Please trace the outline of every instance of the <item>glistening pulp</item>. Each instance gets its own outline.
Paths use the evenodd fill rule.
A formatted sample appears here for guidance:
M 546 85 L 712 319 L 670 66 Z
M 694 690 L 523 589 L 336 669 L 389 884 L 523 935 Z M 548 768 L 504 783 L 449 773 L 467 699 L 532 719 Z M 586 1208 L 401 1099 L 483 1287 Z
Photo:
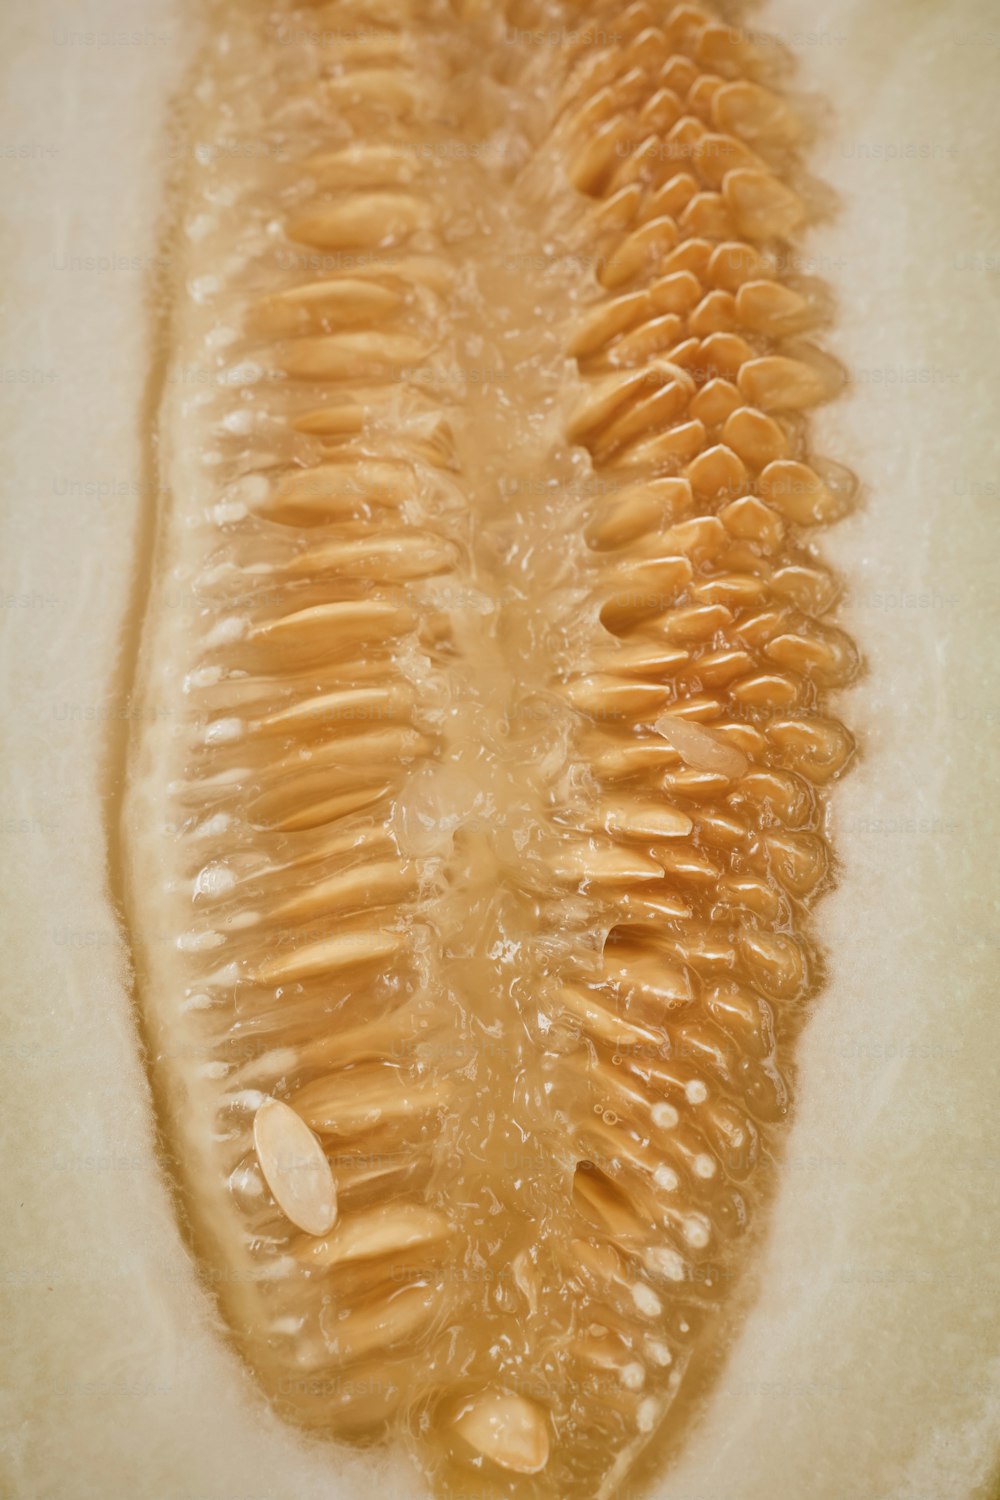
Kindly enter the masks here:
M 810 457 L 806 411 L 838 390 L 840 371 L 804 338 L 829 313 L 821 286 L 787 272 L 795 234 L 805 222 L 794 117 L 764 82 L 770 55 L 686 4 L 657 17 L 642 3 L 578 16 L 559 5 L 494 15 L 388 2 L 365 11 L 225 8 L 195 90 L 180 198 L 180 258 L 159 438 L 165 505 L 138 677 L 146 706 L 134 736 L 124 834 L 138 985 L 158 1096 L 198 1250 L 258 1378 L 292 1420 L 356 1440 L 401 1432 L 442 1495 L 610 1496 L 668 1421 L 689 1363 L 711 1347 L 714 1312 L 729 1301 L 785 1113 L 790 1045 L 819 976 L 805 911 L 828 879 L 825 791 L 853 751 L 827 700 L 855 671 L 853 646 L 828 620 L 838 593 L 811 536 L 850 504 L 851 475 Z

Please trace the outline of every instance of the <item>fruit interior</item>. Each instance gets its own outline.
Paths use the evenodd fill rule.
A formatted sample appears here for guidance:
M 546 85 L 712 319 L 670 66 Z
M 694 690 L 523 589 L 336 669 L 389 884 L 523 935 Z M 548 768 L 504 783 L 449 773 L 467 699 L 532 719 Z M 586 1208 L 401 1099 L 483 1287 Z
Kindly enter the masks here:
M 829 619 L 839 591 L 812 538 L 852 503 L 850 472 L 810 452 L 807 412 L 839 391 L 841 372 L 810 340 L 830 310 L 821 284 L 796 274 L 790 245 L 823 202 L 799 166 L 800 128 L 774 77 L 777 53 L 694 6 L 509 6 L 506 11 L 384 0 L 384 4 L 223 9 L 194 86 L 158 451 L 165 501 L 142 651 L 124 830 L 129 918 L 154 1084 L 194 1243 L 261 1385 L 293 1421 L 355 1441 L 400 1434 L 442 1496 L 610 1496 L 658 1433 L 740 1272 L 787 1111 L 791 1044 L 820 977 L 806 912 L 829 879 L 826 795 L 853 746 L 827 700 L 855 671 L 854 648 Z M 275 1098 L 310 1128 L 302 1154 L 283 1155 L 259 1125 Z M 337 1221 L 318 1228 L 333 1185 Z

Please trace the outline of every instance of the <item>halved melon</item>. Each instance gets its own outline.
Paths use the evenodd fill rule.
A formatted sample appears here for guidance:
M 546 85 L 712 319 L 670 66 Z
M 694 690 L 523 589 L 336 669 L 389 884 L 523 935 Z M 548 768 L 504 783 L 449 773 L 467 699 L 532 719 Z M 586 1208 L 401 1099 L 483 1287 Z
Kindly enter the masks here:
M 922 86 L 927 151 L 888 150 L 915 118 L 897 96 L 937 34 L 908 39 L 881 105 L 864 104 L 861 21 L 815 35 L 774 17 L 840 114 L 819 166 L 846 200 L 835 222 L 800 161 L 815 106 L 793 94 L 771 39 L 688 6 L 461 13 L 385 3 L 377 11 L 220 9 L 192 73 L 162 289 L 171 309 L 152 356 L 120 327 L 101 406 L 156 446 L 142 478 L 82 469 L 88 407 L 71 402 L 54 461 L 28 420 L 11 462 L 58 510 L 17 509 L 18 611 L 42 672 L 11 683 L 23 713 L 9 831 L 26 872 L 9 949 L 21 986 L 11 1062 L 27 1235 L 13 1242 L 27 1398 L 11 1493 L 361 1493 L 375 1463 L 392 1463 L 391 1493 L 461 1496 L 985 1494 L 995 1458 L 989 1106 L 988 695 L 979 648 L 995 603 L 985 581 L 988 439 L 972 428 L 991 361 L 966 331 L 990 290 L 968 291 L 976 260 L 927 211 L 976 187 L 944 140 L 957 79 Z M 940 292 L 932 303 L 871 255 L 877 214 L 901 246 L 900 209 L 919 201 L 907 163 L 923 172 L 913 263 Z M 66 35 L 70 75 L 128 45 L 165 87 L 181 47 Z M 129 276 L 69 250 L 44 291 L 56 322 L 79 277 Z M 103 178 L 108 214 L 157 138 L 150 126 Z M 155 491 L 158 523 L 127 612 L 127 554 Z M 869 505 L 820 543 L 817 528 L 851 511 L 853 469 L 866 479 Z M 154 373 L 142 411 L 118 378 L 145 360 Z M 56 155 L 48 198 L 64 215 L 74 173 Z M 974 89 L 979 57 L 953 28 L 946 41 Z M 74 1435 L 75 1464 L 49 1447 L 56 1411 Z M 97 111 L 123 120 L 136 101 L 125 83 Z M 862 738 L 860 768 L 833 794 L 853 748 L 844 718 Z M 74 317 L 64 316 L 60 372 L 72 369 Z M 855 394 L 810 417 L 837 388 L 845 364 Z M 838 876 L 818 924 L 808 908 Z

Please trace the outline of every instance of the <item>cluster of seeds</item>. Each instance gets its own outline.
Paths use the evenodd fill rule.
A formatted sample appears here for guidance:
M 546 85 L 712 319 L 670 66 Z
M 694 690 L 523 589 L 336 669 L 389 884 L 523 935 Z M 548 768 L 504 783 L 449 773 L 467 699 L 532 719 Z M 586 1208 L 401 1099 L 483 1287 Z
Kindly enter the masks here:
M 588 4 L 586 18 L 555 0 L 486 15 L 429 0 L 351 0 L 271 15 L 229 13 L 199 86 L 182 238 L 188 243 L 163 406 L 164 477 L 173 497 L 144 644 L 143 674 L 154 705 L 134 743 L 126 838 L 138 972 L 157 1085 L 202 1255 L 217 1270 L 227 1313 L 262 1382 L 292 1419 L 340 1436 L 404 1432 L 442 1493 L 569 1499 L 611 1494 L 668 1412 L 702 1330 L 735 1273 L 787 1097 L 788 1050 L 817 975 L 803 919 L 828 877 L 825 790 L 851 759 L 852 739 L 827 706 L 856 670 L 855 649 L 830 619 L 839 585 L 816 555 L 813 530 L 845 513 L 854 492 L 848 471 L 811 457 L 806 414 L 840 388 L 840 370 L 806 339 L 830 313 L 822 286 L 789 272 L 791 238 L 811 215 L 799 180 L 797 123 L 744 34 L 693 5 Z M 519 464 L 545 498 L 503 507 L 502 467 Z M 515 267 L 563 247 L 563 269 L 526 288 Z M 559 22 L 565 39 L 545 57 L 524 40 Z M 495 150 L 456 153 L 480 131 Z

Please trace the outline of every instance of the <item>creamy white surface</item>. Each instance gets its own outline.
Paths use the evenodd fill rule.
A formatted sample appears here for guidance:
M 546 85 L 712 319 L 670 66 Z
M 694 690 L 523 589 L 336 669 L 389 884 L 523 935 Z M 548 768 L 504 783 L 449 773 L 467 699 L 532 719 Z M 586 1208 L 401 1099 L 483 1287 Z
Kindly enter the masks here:
M 844 200 L 836 223 L 819 228 L 803 252 L 838 290 L 841 314 L 829 343 L 857 377 L 853 394 L 819 419 L 819 449 L 862 473 L 870 500 L 827 544 L 854 591 L 844 616 L 868 656 L 869 674 L 845 706 L 864 743 L 861 761 L 835 799 L 843 884 L 821 909 L 831 980 L 801 1043 L 797 1117 L 760 1274 L 762 1292 L 682 1461 L 655 1491 L 659 1500 L 967 1500 L 988 1495 L 1000 1404 L 996 1107 L 1000 1022 L 992 988 L 1000 947 L 994 872 L 998 820 L 989 784 L 1000 734 L 1000 691 L 990 654 L 999 612 L 994 574 L 1000 445 L 996 420 L 1000 202 L 988 141 L 1000 66 L 1000 28 L 983 0 L 948 6 L 829 2 L 804 24 L 799 0 L 774 0 L 754 21 L 799 38 L 799 86 L 837 98 L 813 164 Z M 107 739 L 122 730 L 118 657 L 143 506 L 141 423 L 151 321 L 145 298 L 161 220 L 165 114 L 191 41 L 173 3 L 98 0 L 79 21 L 64 0 L 43 0 L 3 16 L 3 146 L 33 153 L 4 159 L 6 284 L 2 366 L 6 385 L 2 678 L 8 751 L 0 828 L 5 854 L 3 1081 L 6 1125 L 3 1290 L 9 1301 L 1 1471 L 17 1500 L 83 1500 L 121 1494 L 140 1500 L 292 1500 L 370 1493 L 372 1471 L 359 1460 L 305 1445 L 267 1409 L 221 1338 L 183 1246 L 153 1156 L 153 1127 L 127 986 L 127 955 L 108 896 L 101 791 Z M 416 1482 L 390 1463 L 377 1487 L 386 1500 L 411 1500 Z M 66 258 L 135 256 L 137 267 L 100 271 Z M 71 41 L 104 30 L 143 33 L 142 43 Z M 886 146 L 919 149 L 886 161 Z

